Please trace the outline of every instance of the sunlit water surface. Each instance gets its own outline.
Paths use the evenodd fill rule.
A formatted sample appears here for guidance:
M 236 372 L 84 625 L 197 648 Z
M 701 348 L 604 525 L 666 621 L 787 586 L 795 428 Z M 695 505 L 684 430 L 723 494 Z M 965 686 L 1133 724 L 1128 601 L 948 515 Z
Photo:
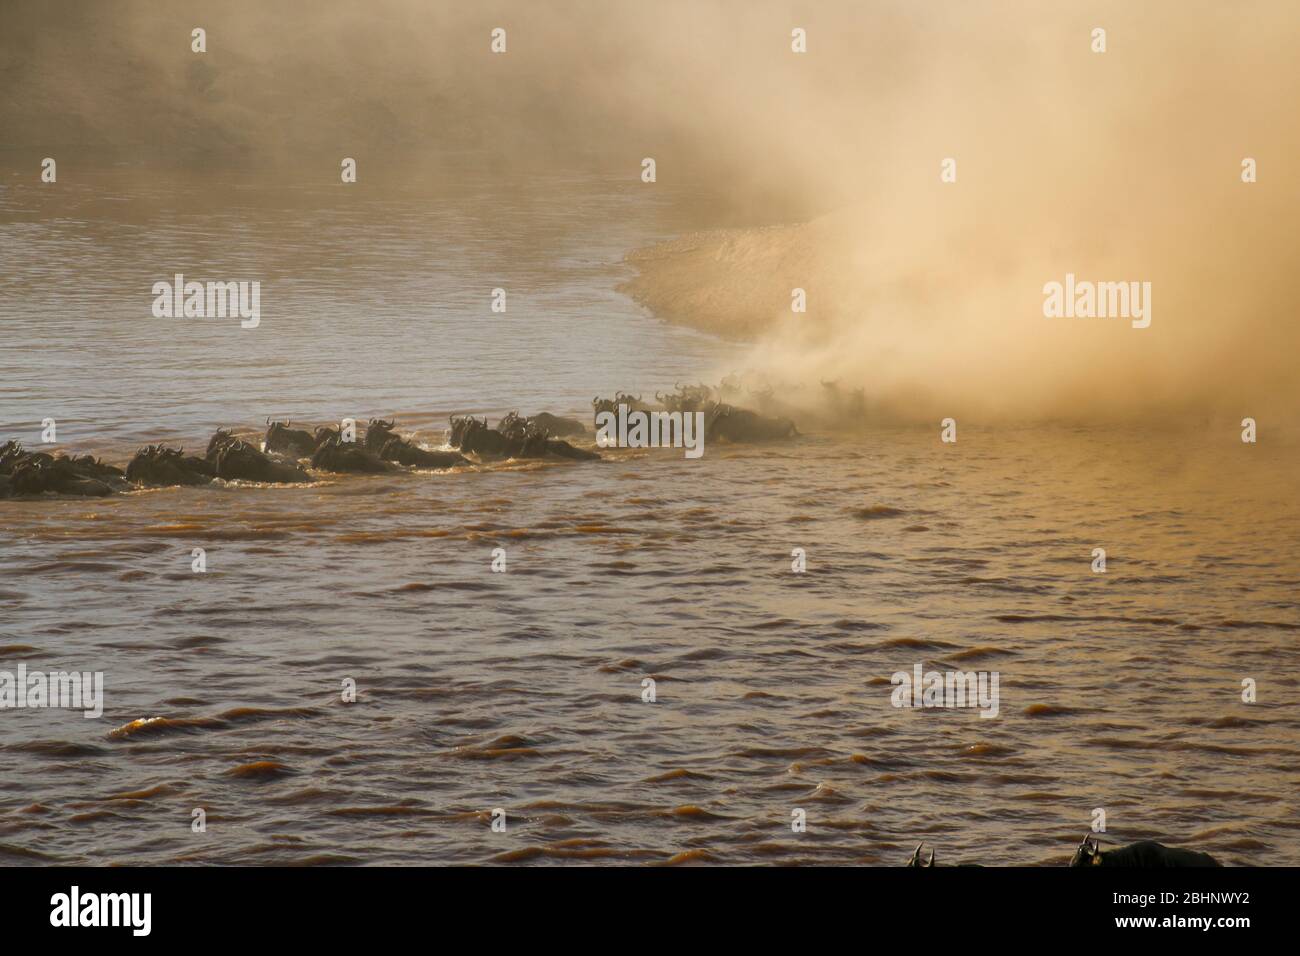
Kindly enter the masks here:
M 1103 807 L 1112 843 L 1147 837 L 1206 850 L 1228 863 L 1300 864 L 1297 549 L 1293 448 L 1242 445 L 1232 433 L 996 428 L 964 423 L 958 445 L 940 445 L 936 432 L 866 426 L 859 435 L 808 435 L 786 446 L 711 449 L 697 462 L 676 452 L 614 453 L 598 464 L 516 464 L 448 473 L 331 479 L 308 487 L 163 489 L 99 499 L 0 502 L 0 668 L 103 670 L 108 686 L 102 719 L 51 709 L 0 711 L 0 861 L 14 863 L 343 863 L 536 862 L 901 863 L 922 838 L 947 862 L 1060 865 Z M 440 195 L 359 197 L 346 192 L 105 182 L 64 186 L 57 202 L 30 186 L 0 186 L 0 417 L 5 435 L 39 445 L 39 421 L 57 418 L 62 447 L 124 461 L 141 442 L 162 439 L 200 448 L 217 424 L 253 431 L 270 414 L 308 423 L 385 413 L 435 445 L 452 411 L 585 413 L 593 394 L 662 388 L 723 368 L 728 349 L 708 337 L 658 323 L 615 292 L 624 251 L 687 225 L 622 182 L 540 182 L 502 193 L 471 178 Z M 152 319 L 150 285 L 179 271 L 198 279 L 261 278 L 263 323 Z M 1000 713 L 893 708 L 890 675 L 915 666 L 999 672 Z M 493 287 L 508 290 L 508 312 L 488 310 Z M 791 572 L 792 548 L 806 549 L 807 573 Z M 1107 573 L 1092 573 L 1095 547 L 1107 548 Z M 196 547 L 207 550 L 207 573 L 190 571 Z M 1258 682 L 1258 702 L 1242 703 L 1244 679 Z M 207 832 L 192 831 L 194 808 L 206 810 Z M 791 831 L 794 810 L 806 810 L 807 832 Z M 490 828 L 495 808 L 506 810 L 506 832 Z M 489 570 L 499 546 L 509 570 Z

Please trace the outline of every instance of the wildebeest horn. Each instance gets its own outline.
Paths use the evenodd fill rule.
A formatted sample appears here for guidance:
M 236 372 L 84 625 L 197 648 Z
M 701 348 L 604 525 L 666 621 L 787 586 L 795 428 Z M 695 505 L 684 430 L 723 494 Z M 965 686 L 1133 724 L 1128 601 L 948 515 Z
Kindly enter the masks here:
M 928 862 L 924 865 L 927 867 L 935 867 L 935 860 L 936 850 L 932 849 Z
M 923 843 L 919 843 L 914 852 L 912 859 L 912 865 L 916 866 L 920 864 L 920 856 L 923 845 Z

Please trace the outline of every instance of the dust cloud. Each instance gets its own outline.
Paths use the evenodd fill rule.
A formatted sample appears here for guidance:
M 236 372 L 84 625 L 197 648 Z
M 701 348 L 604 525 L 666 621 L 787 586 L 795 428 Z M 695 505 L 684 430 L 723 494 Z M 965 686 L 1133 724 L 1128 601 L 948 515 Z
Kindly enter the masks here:
M 926 2 L 522 2 L 190 2 L 11 0 L 0 13 L 0 159 L 12 170 L 58 154 L 61 178 L 87 166 L 216 168 L 284 179 L 336 175 L 341 156 L 356 157 L 366 182 L 433 181 L 457 163 L 487 164 L 507 184 L 538 169 L 627 174 L 630 190 L 667 186 L 717 228 L 632 254 L 631 294 L 660 316 L 737 337 L 736 368 L 781 387 L 815 396 L 824 380 L 863 393 L 880 416 L 1106 420 L 1146 415 L 1274 419 L 1295 407 L 1297 130 L 1289 109 L 1300 97 L 1300 70 L 1292 50 L 1300 9 L 1286 0 L 1231 5 L 1170 0 L 1062 5 L 1019 0 Z M 1152 283 L 1151 327 L 1137 330 L 1126 319 L 1043 317 L 1043 287 L 1070 274 L 1082 281 Z M 642 156 L 656 157 L 659 184 L 638 181 Z M 508 54 L 491 54 L 489 32 L 506 28 Z M 206 29 L 208 53 L 191 53 L 190 30 Z M 1242 158 L 1258 161 L 1258 183 L 1241 182 Z M 791 313 L 791 289 L 807 290 L 807 313 Z M 791 52 L 791 29 L 806 29 L 808 53 Z M 956 159 L 957 182 L 940 182 L 940 162 Z M 1092 52 L 1095 27 L 1106 29 L 1106 53 Z

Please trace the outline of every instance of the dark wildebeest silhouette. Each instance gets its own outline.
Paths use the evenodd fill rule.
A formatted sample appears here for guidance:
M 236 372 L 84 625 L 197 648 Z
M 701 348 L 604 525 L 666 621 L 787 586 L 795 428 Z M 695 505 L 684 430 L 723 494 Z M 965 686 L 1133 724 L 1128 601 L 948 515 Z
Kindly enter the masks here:
M 1216 867 L 1221 866 L 1211 855 L 1198 851 L 1167 847 L 1157 842 L 1146 840 L 1133 843 L 1123 847 L 1103 850 L 1095 838 L 1085 834 L 1069 865 L 1073 867 L 1091 866 L 1156 868 L 1163 867 Z

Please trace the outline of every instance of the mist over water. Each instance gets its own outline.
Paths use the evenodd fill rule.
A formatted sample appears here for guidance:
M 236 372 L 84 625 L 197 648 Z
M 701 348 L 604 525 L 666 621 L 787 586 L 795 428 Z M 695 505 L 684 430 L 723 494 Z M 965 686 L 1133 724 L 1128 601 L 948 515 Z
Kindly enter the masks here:
M 1294 256 L 1300 185 L 1287 171 L 1300 135 L 1276 110 L 1300 94 L 1292 47 L 1300 12 L 1283 0 L 1237 5 L 1105 2 L 1067 10 L 1035 3 L 833 3 L 795 12 L 783 3 L 564 4 L 563 12 L 516 2 L 466 10 L 463 4 L 383 0 L 375 4 L 319 3 L 308 13 L 272 3 L 174 4 L 161 18 L 152 4 L 11 4 L 3 15 L 14 57 L 0 120 L 25 163 L 65 145 L 65 178 L 108 154 L 201 168 L 240 165 L 248 176 L 325 182 L 345 154 L 360 161 L 360 186 L 413 178 L 438 182 L 451 156 L 477 150 L 484 168 L 542 179 L 603 163 L 635 180 L 642 156 L 657 158 L 661 186 L 686 187 L 712 207 L 709 225 L 752 230 L 698 238 L 649 260 L 632 292 L 660 315 L 758 339 L 742 363 L 774 379 L 814 386 L 823 378 L 866 389 L 881 415 L 930 420 L 935 414 L 1024 419 L 1110 420 L 1149 416 L 1278 417 L 1295 406 Z M 1105 319 L 1045 320 L 1042 286 L 1070 274 L 1092 281 L 1151 281 L 1155 319 L 1148 330 Z M 183 40 L 195 23 L 208 29 L 213 50 L 196 58 Z M 509 53 L 492 56 L 486 36 L 495 25 L 508 29 Z M 791 26 L 808 29 L 809 54 L 789 53 Z M 790 314 L 791 288 L 808 290 L 808 314 Z M 1242 158 L 1258 161 L 1259 182 L 1240 182 Z M 940 183 L 940 161 L 957 159 L 957 183 Z M 1107 29 L 1107 52 L 1090 51 L 1092 28 Z

